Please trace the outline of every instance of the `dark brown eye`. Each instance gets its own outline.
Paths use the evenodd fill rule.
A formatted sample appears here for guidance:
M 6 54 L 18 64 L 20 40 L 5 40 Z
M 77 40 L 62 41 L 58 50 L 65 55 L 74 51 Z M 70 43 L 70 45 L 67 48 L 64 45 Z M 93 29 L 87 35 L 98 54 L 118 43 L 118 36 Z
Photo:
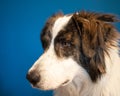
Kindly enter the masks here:
M 65 47 L 70 47 L 72 44 L 70 40 L 66 40 L 65 38 L 60 38 L 59 37 L 58 42 L 61 46 L 62 48 Z
M 71 42 L 69 41 L 65 41 L 61 42 L 61 43 L 63 47 L 70 47 L 71 46 Z

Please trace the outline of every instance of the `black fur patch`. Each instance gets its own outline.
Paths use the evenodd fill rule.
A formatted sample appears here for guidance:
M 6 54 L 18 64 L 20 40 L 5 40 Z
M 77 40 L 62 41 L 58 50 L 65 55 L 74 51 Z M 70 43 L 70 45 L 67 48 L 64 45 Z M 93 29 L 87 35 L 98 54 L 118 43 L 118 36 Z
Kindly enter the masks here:
M 72 18 L 65 27 L 59 32 L 54 41 L 56 42 L 54 42 L 56 54 L 60 57 L 68 57 L 73 56 L 71 57 L 76 57 L 77 53 L 79 52 L 77 52 L 79 49 L 79 38 L 77 32 L 77 30 L 74 24 Z
M 43 45 L 44 50 L 47 50 L 49 47 L 52 37 L 52 28 L 54 23 L 56 19 L 63 16 L 63 15 L 60 11 L 59 13 L 55 14 L 48 19 L 45 25 L 45 26 L 42 31 L 40 35 L 41 35 L 41 38 L 40 38 L 42 42 L 42 47 Z

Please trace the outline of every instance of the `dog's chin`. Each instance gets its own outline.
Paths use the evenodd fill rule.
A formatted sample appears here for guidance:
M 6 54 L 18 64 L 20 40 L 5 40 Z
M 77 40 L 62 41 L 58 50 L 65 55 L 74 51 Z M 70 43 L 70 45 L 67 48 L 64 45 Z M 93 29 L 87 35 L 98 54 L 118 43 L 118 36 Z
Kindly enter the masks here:
M 44 87 L 46 86 L 39 84 L 35 84 L 37 85 L 32 85 L 33 88 L 41 90 L 52 90 L 52 88 Z
M 62 87 L 68 85 L 70 82 L 70 80 L 67 80 L 65 81 L 59 85 L 57 86 L 52 87 L 54 86 L 46 86 L 42 84 L 38 84 L 40 83 L 33 85 L 32 86 L 32 87 L 37 89 L 44 90 L 54 90 L 60 87 Z

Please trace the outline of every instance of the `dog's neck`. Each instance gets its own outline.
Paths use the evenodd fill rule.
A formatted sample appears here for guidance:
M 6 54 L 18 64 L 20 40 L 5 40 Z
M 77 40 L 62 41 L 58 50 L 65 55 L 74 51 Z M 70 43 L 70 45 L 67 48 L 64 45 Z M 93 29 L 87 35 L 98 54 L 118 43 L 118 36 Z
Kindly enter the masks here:
M 65 86 L 60 87 L 53 92 L 55 92 L 55 96 L 119 96 L 120 86 L 117 85 L 120 85 L 120 74 L 119 76 L 120 71 L 119 62 L 117 61 L 120 61 L 120 57 L 119 56 L 117 47 L 114 48 L 109 50 L 109 56 L 107 55 L 105 56 L 106 68 L 106 73 L 100 78 L 99 78 L 97 82 L 92 82 L 89 77 L 88 75 L 87 77 L 87 73 L 84 73 L 84 76 L 81 76 L 81 72 L 78 72 L 76 76 L 73 80 L 72 82 Z

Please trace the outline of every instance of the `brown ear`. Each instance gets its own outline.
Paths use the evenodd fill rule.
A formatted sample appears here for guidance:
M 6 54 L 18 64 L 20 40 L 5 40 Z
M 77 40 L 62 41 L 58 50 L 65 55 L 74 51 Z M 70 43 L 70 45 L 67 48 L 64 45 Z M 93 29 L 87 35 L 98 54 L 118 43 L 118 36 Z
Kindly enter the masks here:
M 105 66 L 105 58 L 104 53 L 106 49 L 104 37 L 104 32 L 101 31 L 104 31 L 101 26 L 100 22 L 95 19 L 90 19 L 92 18 L 86 19 L 87 18 L 85 15 L 85 18 L 80 16 L 82 14 L 75 14 L 73 17 L 73 19 L 74 21 L 80 37 L 80 60 L 81 64 L 88 72 L 90 76 L 93 81 L 96 81 L 98 77 L 99 77 L 106 72 L 105 69 L 106 69 Z

